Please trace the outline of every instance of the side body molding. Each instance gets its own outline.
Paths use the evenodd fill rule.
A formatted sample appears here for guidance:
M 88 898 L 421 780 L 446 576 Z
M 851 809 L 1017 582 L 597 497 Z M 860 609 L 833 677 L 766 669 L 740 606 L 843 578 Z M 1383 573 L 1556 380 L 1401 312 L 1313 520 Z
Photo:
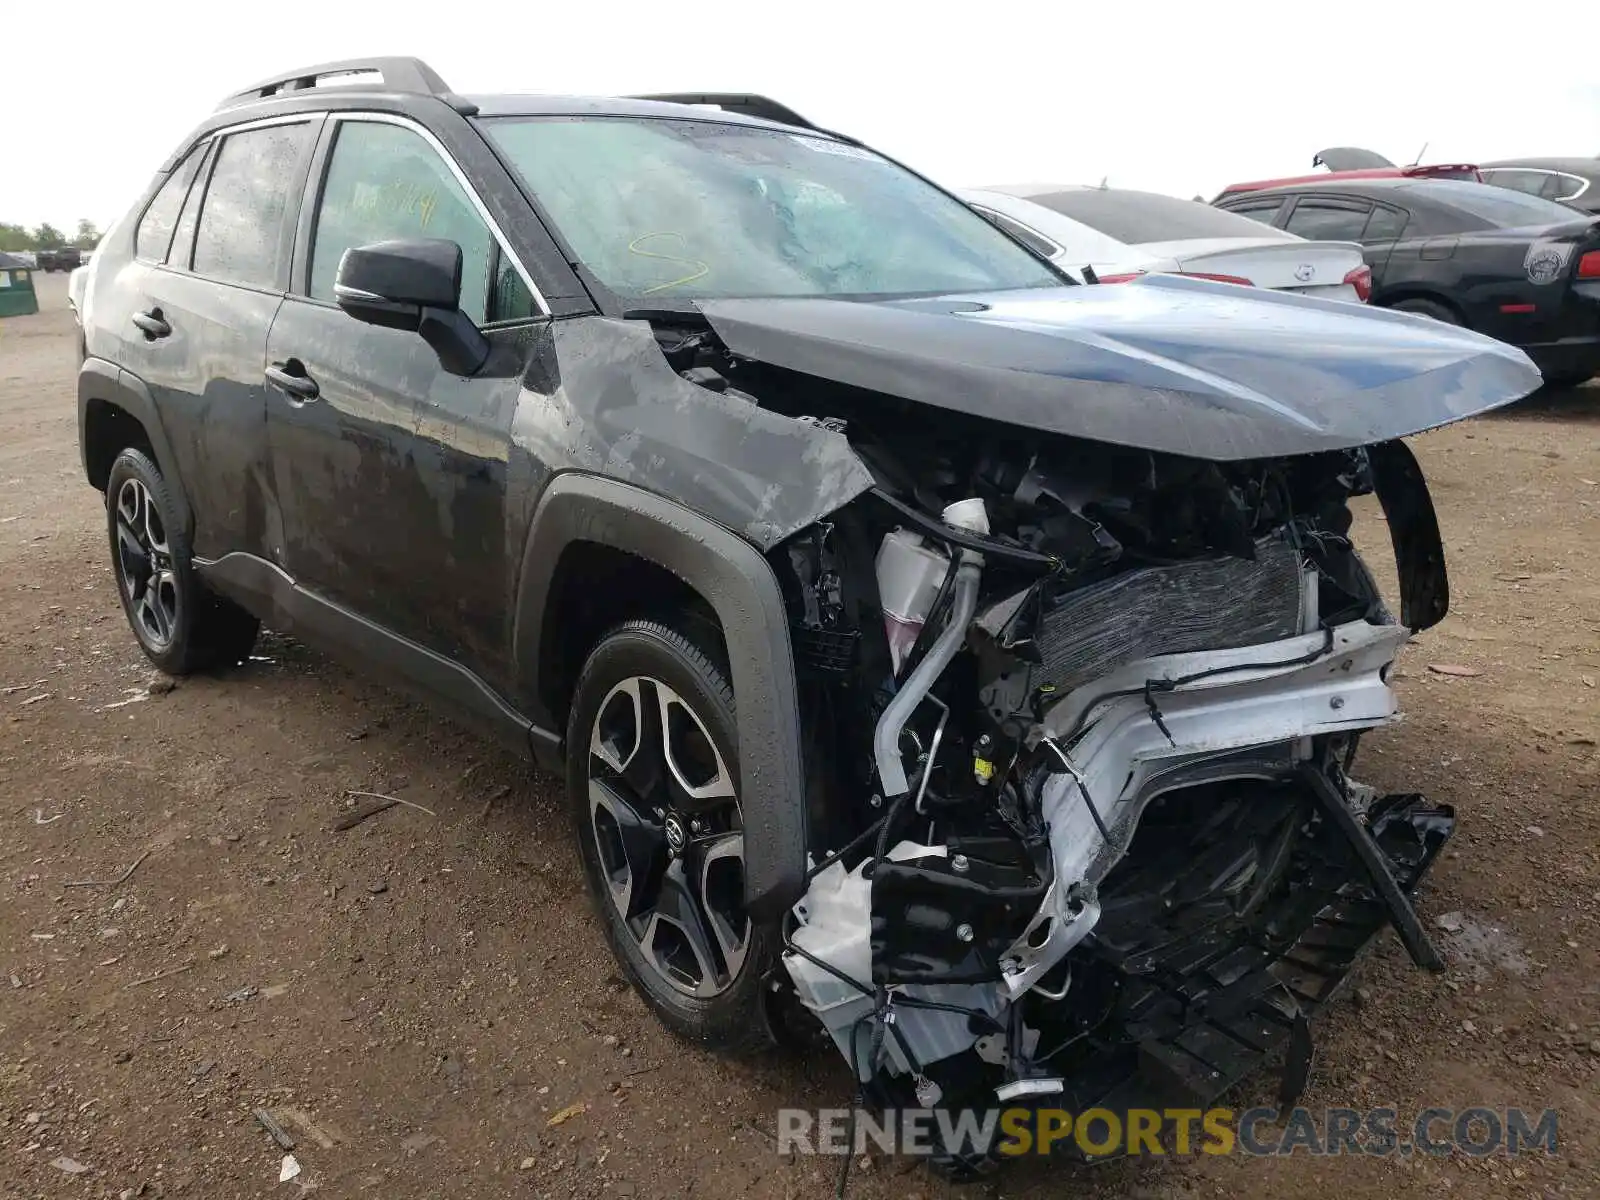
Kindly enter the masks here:
M 517 671 L 526 681 L 537 678 L 543 639 L 560 636 L 560 630 L 545 627 L 551 577 L 565 547 L 575 542 L 597 543 L 638 557 L 667 570 L 696 591 L 717 613 L 724 635 L 736 700 L 741 805 L 745 832 L 746 902 L 754 920 L 773 921 L 795 903 L 803 892 L 807 842 L 805 795 L 798 706 L 787 616 L 776 577 L 765 557 L 748 542 L 682 506 L 630 485 L 581 473 L 563 473 L 548 483 L 536 507 L 521 571 L 513 639 Z M 549 714 L 537 713 L 535 725 L 551 724 Z

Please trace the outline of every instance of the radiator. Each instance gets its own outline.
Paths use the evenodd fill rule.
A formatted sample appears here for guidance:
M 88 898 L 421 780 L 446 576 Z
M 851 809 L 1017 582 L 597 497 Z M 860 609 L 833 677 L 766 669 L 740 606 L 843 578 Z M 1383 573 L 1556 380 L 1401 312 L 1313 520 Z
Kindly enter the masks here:
M 1037 679 L 1066 692 L 1125 663 L 1158 655 L 1233 648 L 1284 639 L 1305 632 L 1315 613 L 1308 610 L 1314 591 L 1305 586 L 1299 553 L 1280 537 L 1257 542 L 1257 559 L 1220 558 L 1135 570 L 1068 594 L 1042 617 L 1035 640 L 1043 662 Z

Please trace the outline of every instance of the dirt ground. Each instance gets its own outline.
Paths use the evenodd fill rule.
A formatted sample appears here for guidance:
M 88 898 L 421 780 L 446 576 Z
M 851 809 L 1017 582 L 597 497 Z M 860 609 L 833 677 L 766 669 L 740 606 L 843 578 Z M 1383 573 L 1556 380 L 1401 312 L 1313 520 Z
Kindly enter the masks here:
M 771 1139 L 779 1106 L 843 1106 L 851 1088 L 837 1055 L 732 1064 L 685 1046 L 663 1031 L 615 973 L 585 898 L 554 780 L 284 639 L 266 635 L 246 669 L 156 692 L 114 596 L 100 498 L 83 483 L 77 451 L 72 325 L 60 276 L 40 276 L 42 314 L 0 322 L 0 1091 L 0 1194 L 10 1197 L 325 1196 L 831 1196 L 838 1160 L 779 1157 Z M 1451 618 L 1408 650 L 1398 682 L 1410 720 L 1370 742 L 1363 774 L 1387 790 L 1418 790 L 1457 807 L 1462 827 L 1420 898 L 1424 920 L 1451 960 L 1443 977 L 1412 970 L 1390 935 L 1316 1029 L 1318 1056 L 1308 1106 L 1394 1107 L 1405 1117 L 1431 1105 L 1558 1108 L 1562 1148 L 1556 1157 L 1157 1159 L 1086 1169 L 1015 1163 L 997 1179 L 952 1189 L 909 1161 L 868 1160 L 850 1183 L 855 1197 L 1321 1197 L 1336 1189 L 1350 1199 L 1600 1196 L 1600 556 L 1600 386 L 1419 439 L 1450 549 L 1455 597 Z M 343 833 L 332 830 L 349 788 L 394 794 L 433 811 L 398 806 Z M 278 1183 L 282 1154 L 251 1115 L 268 1107 L 295 1138 L 300 1177 Z M 1272 1101 L 1273 1081 L 1255 1080 L 1230 1099 L 1237 1109 Z M 1382 522 L 1365 508 L 1358 531 L 1369 546 L 1386 546 Z

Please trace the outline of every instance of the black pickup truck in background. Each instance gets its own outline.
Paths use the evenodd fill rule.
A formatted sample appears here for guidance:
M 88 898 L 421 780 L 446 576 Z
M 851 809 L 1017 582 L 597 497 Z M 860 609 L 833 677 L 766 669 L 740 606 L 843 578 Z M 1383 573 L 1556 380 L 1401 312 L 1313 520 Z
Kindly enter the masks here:
M 42 249 L 36 252 L 37 269 L 44 272 L 71 271 L 82 264 L 82 251 L 75 247 L 60 247 L 47 250 Z

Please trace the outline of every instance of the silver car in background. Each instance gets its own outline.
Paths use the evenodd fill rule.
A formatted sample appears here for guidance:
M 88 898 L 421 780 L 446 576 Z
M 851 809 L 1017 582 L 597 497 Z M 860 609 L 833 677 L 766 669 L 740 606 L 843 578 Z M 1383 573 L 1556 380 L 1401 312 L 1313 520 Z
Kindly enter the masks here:
M 1367 301 L 1373 276 L 1357 243 L 1310 241 L 1193 200 L 1134 190 L 1052 184 L 1021 184 L 961 190 L 957 193 L 981 214 L 1080 280 L 1087 265 L 1100 283 L 1125 282 L 1142 274 L 1175 273 L 1335 299 Z

